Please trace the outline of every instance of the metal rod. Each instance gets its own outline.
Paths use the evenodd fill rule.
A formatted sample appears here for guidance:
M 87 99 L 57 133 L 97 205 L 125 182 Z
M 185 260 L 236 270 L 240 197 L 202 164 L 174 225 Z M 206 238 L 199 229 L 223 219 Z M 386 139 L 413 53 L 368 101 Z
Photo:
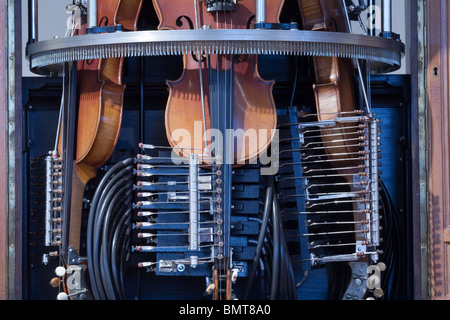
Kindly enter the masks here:
M 390 0 L 382 0 L 382 31 L 386 33 L 388 33 L 392 32 L 392 1 Z
M 88 16 L 88 26 L 89 28 L 93 28 L 97 27 L 97 1 L 95 0 L 88 0 L 88 8 L 87 12 Z
M 360 62 L 358 59 L 353 59 L 355 65 L 357 70 L 359 82 L 360 84 L 360 89 L 362 96 L 365 108 L 366 113 L 371 113 L 371 106 L 368 95 L 366 86 L 365 85 Z M 345 3 L 345 0 L 342 0 L 342 4 L 344 9 L 344 15 L 346 19 L 347 25 L 350 33 L 354 33 L 352 31 L 350 20 L 348 14 L 347 7 Z
M 370 147 L 372 149 L 372 153 L 370 157 L 371 164 L 370 171 L 370 178 L 372 182 L 372 194 L 371 196 L 373 200 L 372 207 L 372 220 L 373 218 L 372 227 L 372 242 L 376 245 L 380 245 L 380 236 L 379 229 L 380 231 L 379 216 L 379 184 L 378 177 L 379 173 L 378 166 L 378 122 L 375 120 L 373 120 L 370 127 L 372 141 Z
M 145 141 L 145 122 L 146 124 L 145 117 L 145 57 L 140 57 L 139 60 L 139 72 L 140 80 L 139 78 L 140 92 L 140 98 L 139 117 L 140 121 L 139 122 L 139 133 L 140 141 Z
M 33 42 L 38 42 L 38 1 L 36 0 L 28 0 L 28 27 L 29 37 L 28 44 L 35 43 Z
M 255 10 L 256 23 L 265 23 L 266 21 L 267 14 L 266 13 L 266 0 L 255 0 L 255 6 L 256 12 Z
M 369 14 L 368 23 L 368 29 L 369 35 L 374 36 L 375 36 L 376 32 L 376 14 L 374 10 L 375 10 L 375 0 L 369 0 L 369 4 L 368 9 L 369 7 L 369 11 L 368 16 Z
M 189 180 L 189 226 L 189 238 L 190 250 L 194 251 L 198 249 L 198 221 L 198 177 L 199 163 L 198 156 L 193 153 L 190 157 Z
M 63 182 L 63 195 L 64 199 L 63 204 L 63 232 L 61 254 L 66 261 L 68 258 L 69 241 L 71 206 L 71 200 L 72 180 L 74 152 L 74 142 L 76 110 L 76 81 L 77 77 L 76 68 L 76 63 L 71 62 L 64 65 L 64 85 L 63 89 L 64 99 L 63 124 L 64 122 L 63 131 L 62 153 L 63 163 L 63 173 L 64 177 Z

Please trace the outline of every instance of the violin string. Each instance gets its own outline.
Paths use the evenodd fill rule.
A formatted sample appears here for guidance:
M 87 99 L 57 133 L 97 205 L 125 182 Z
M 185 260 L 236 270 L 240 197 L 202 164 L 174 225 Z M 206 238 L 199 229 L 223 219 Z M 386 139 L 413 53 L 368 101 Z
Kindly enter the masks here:
M 204 148 L 206 151 L 207 147 L 207 138 L 206 131 L 207 133 L 206 122 L 206 114 L 205 105 L 204 92 L 203 83 L 204 85 L 203 79 L 202 58 L 201 52 L 197 52 L 196 55 L 198 62 L 199 70 L 200 92 L 200 97 L 202 109 L 203 134 L 204 138 Z M 198 8 L 197 0 L 194 0 L 195 15 L 195 19 L 196 29 L 199 29 L 199 25 L 200 25 L 199 21 Z
M 354 64 L 356 67 L 358 74 L 360 84 L 361 92 L 362 93 L 365 106 L 368 113 L 371 113 L 371 105 L 370 105 L 365 83 L 364 83 L 361 65 L 359 60 L 357 59 L 353 59 Z M 348 28 L 349 33 L 353 33 L 352 27 L 350 22 L 349 15 L 345 1 L 346 0 L 341 0 L 341 5 L 343 6 L 345 21 Z
M 219 280 L 218 278 L 219 289 L 218 287 L 219 293 L 219 299 L 222 300 L 223 286 L 223 256 L 221 260 L 219 256 L 218 263 L 218 274 Z M 219 73 L 221 64 L 221 58 L 219 55 L 217 58 L 216 68 L 218 69 L 216 73 L 217 77 L 216 82 L 216 90 L 221 87 L 220 84 L 220 77 Z M 216 11 L 216 29 L 219 29 L 219 13 L 220 12 Z M 220 238 L 218 242 L 221 242 Z M 223 245 L 222 247 L 221 251 L 222 249 L 223 251 Z

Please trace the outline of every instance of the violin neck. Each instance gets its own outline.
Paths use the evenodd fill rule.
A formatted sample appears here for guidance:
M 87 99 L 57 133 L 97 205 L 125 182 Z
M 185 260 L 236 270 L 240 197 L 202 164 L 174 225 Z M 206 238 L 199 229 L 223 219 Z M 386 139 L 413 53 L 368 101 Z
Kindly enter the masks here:
M 223 198 L 220 204 L 221 208 L 218 218 L 223 221 L 223 237 L 220 241 L 224 244 L 219 246 L 218 258 L 215 265 L 218 275 L 221 288 L 219 294 L 220 299 L 230 299 L 230 287 L 231 289 L 230 276 L 231 246 L 231 222 L 232 164 L 234 160 L 234 142 L 233 135 L 228 134 L 233 130 L 233 116 L 234 66 L 233 57 L 223 56 L 217 56 L 217 64 L 215 68 L 211 68 L 211 61 L 209 61 L 209 95 L 210 117 L 211 127 L 221 133 L 223 142 L 216 138 L 212 146 L 213 156 L 221 155 L 223 162 L 222 170 L 223 172 L 221 187 L 223 191 Z
M 81 227 L 82 219 L 83 201 L 84 191 L 86 186 L 86 182 L 81 178 L 77 171 L 76 167 L 74 165 L 72 176 L 71 206 L 70 211 L 70 219 L 69 240 L 68 242 L 69 248 L 74 248 L 79 253 L 80 245 Z

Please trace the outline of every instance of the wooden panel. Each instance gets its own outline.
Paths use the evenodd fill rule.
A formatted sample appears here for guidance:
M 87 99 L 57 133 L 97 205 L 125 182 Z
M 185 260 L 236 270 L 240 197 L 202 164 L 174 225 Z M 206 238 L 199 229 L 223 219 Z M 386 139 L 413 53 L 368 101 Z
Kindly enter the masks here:
M 449 163 L 450 159 L 449 102 L 449 52 L 448 47 L 450 34 L 447 19 L 449 15 L 449 5 L 446 0 L 427 1 L 428 23 L 427 35 L 428 41 L 427 82 L 428 91 L 429 147 L 429 192 L 430 214 L 429 226 L 430 236 L 430 257 L 431 299 L 450 299 L 450 275 L 449 271 L 450 247 L 446 242 L 448 235 L 448 228 L 450 220 L 450 180 Z
M 450 227 L 447 227 L 444 231 L 444 241 L 446 244 L 450 244 Z
M 6 59 L 5 55 L 6 49 L 6 23 L 0 23 L 0 205 L 0 284 L 0 300 L 6 299 L 6 286 L 7 276 L 6 278 L 7 263 L 6 259 L 7 255 L 7 241 L 6 237 L 7 233 L 7 214 L 6 205 L 7 201 L 6 194 L 6 167 L 7 163 L 6 156 L 6 127 L 6 82 Z M 0 1 L 0 21 L 4 22 L 6 14 L 4 1 Z

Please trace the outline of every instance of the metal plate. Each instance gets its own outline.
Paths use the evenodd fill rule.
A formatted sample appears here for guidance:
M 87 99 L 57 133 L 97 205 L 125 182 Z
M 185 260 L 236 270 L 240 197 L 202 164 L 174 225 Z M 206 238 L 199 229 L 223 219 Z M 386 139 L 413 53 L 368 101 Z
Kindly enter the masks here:
M 343 33 L 318 31 L 241 29 L 225 30 L 202 29 L 198 30 L 166 30 L 119 32 L 103 34 L 92 34 L 42 41 L 28 45 L 27 50 L 27 57 L 30 62 L 30 70 L 39 74 L 61 73 L 61 63 L 79 60 L 121 57 L 172 55 L 181 55 L 194 53 L 207 54 L 242 54 L 277 55 L 333 56 L 371 61 L 370 65 L 372 70 L 378 72 L 387 72 L 397 70 L 401 64 L 401 58 L 405 48 L 403 43 L 394 40 L 371 36 Z

